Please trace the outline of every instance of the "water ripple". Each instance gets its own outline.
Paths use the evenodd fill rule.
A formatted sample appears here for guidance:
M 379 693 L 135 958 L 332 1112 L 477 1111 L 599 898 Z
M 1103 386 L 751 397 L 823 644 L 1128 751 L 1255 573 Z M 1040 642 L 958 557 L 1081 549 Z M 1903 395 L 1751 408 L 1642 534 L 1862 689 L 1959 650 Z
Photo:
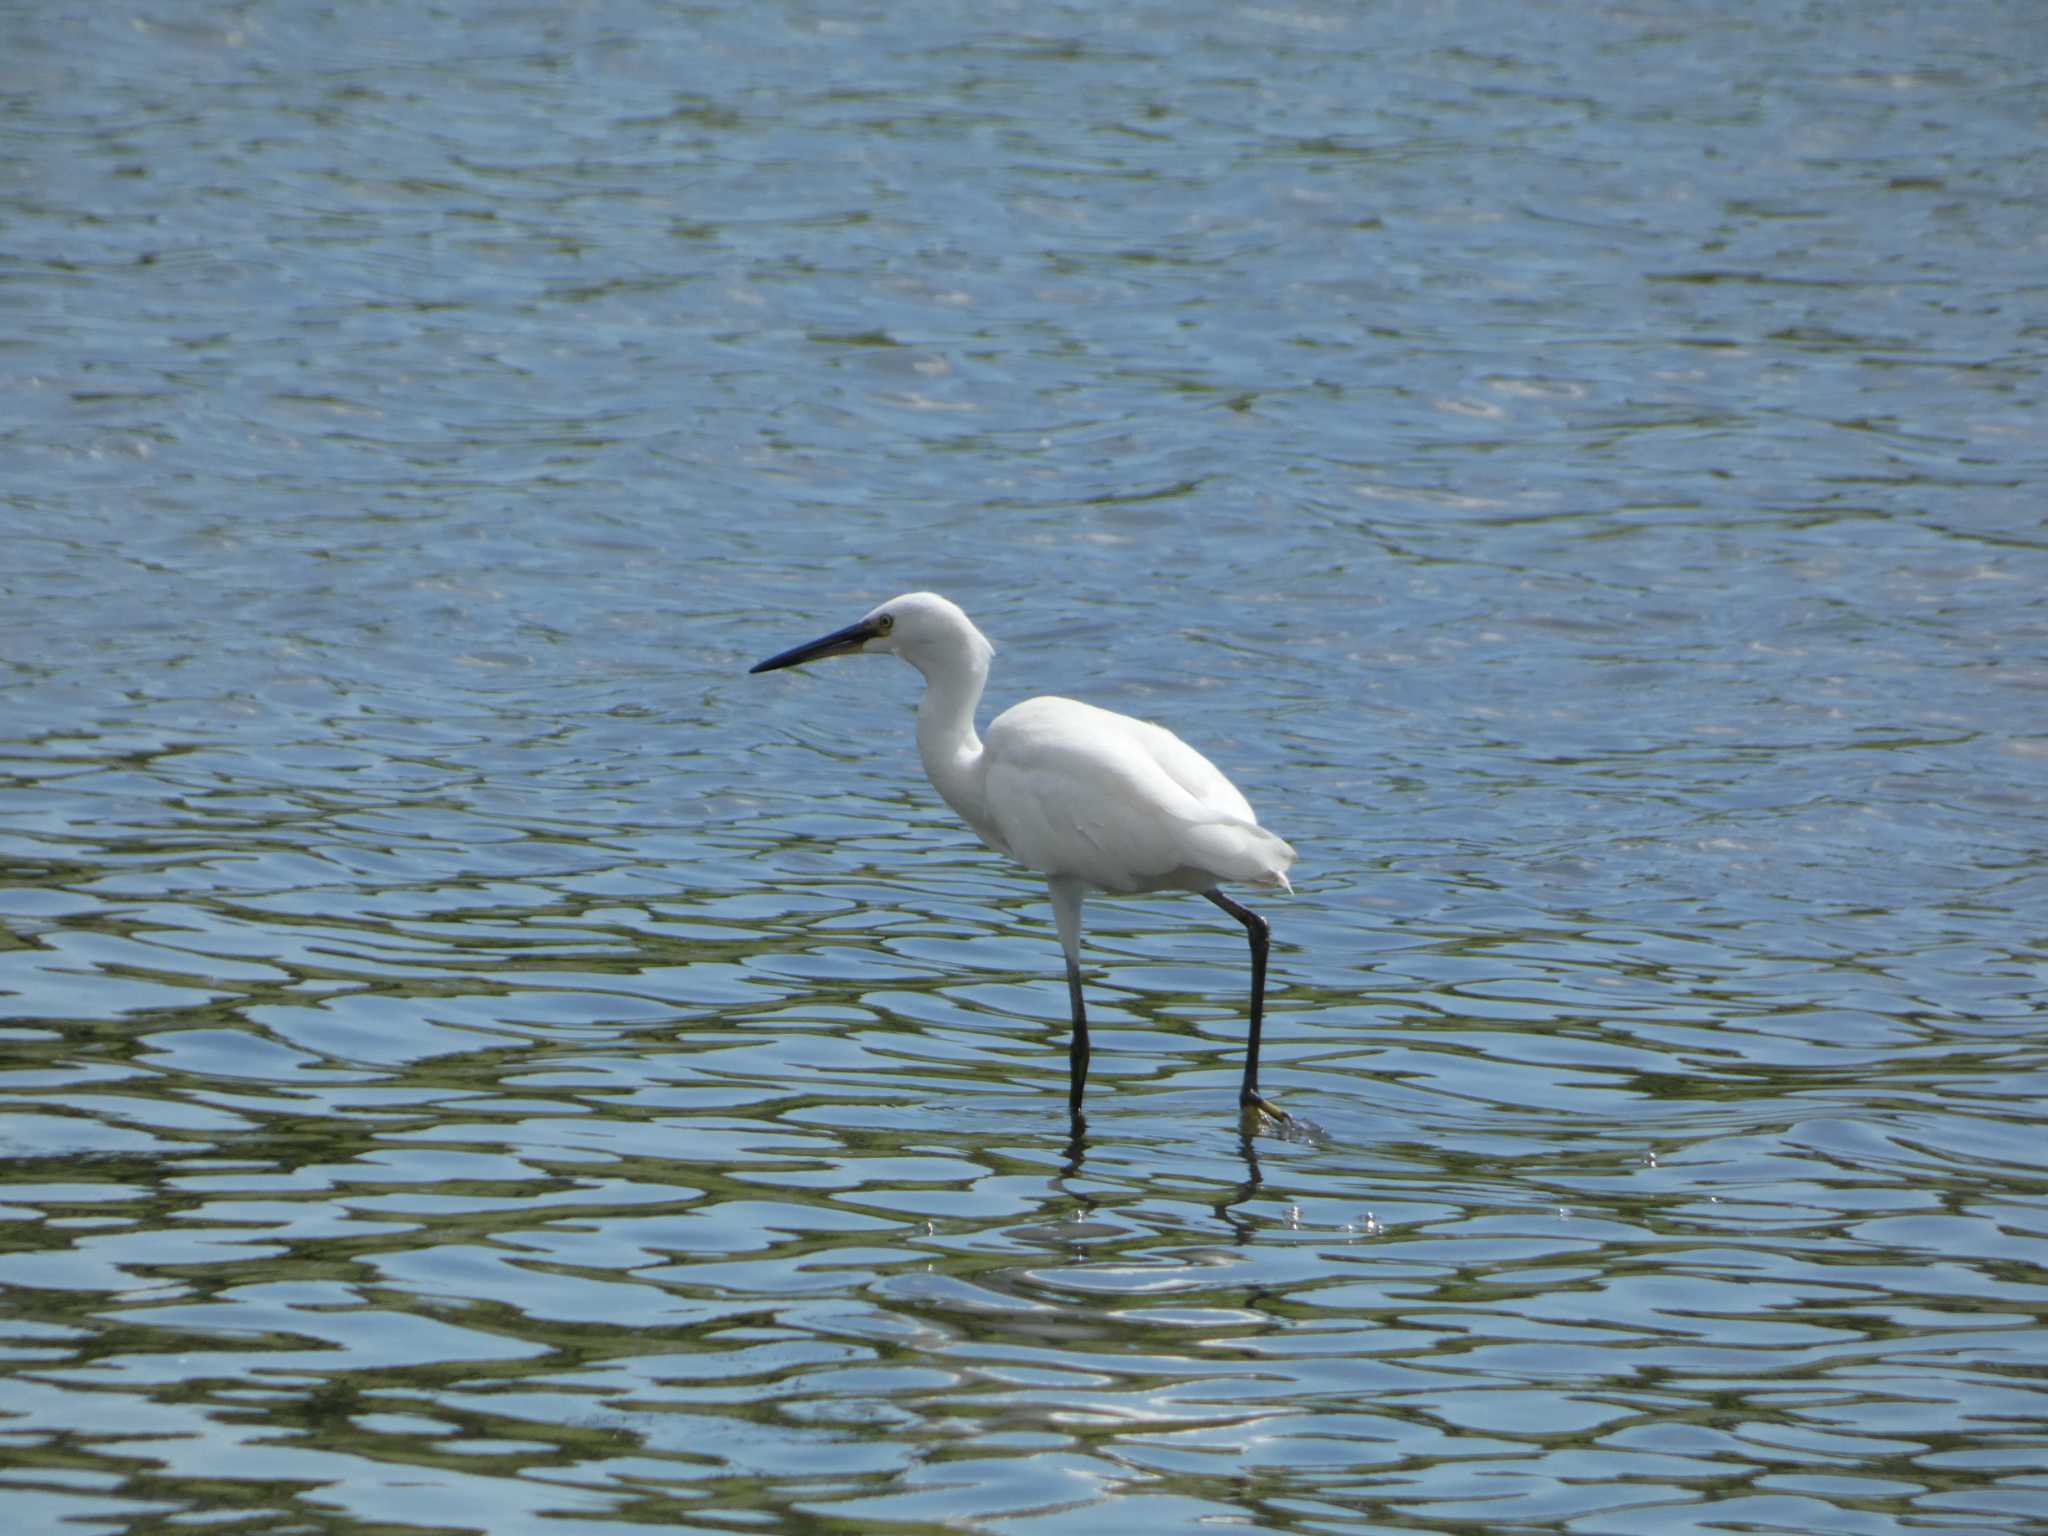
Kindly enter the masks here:
M 1120 1521 L 1251 1530 L 2000 1532 L 2038 1525 L 2048 1421 L 2048 1056 L 2043 1053 L 2043 569 L 2034 13 L 1997 0 L 1927 14 L 1604 12 L 1590 24 L 1509 7 L 1132 12 L 687 12 L 623 3 L 542 17 L 461 4 L 397 19 L 278 5 L 196 20 L 91 9 L 7 30 L 0 496 L 0 1205 L 0 1482 L 16 1525 L 394 1531 L 793 1528 L 1093 1531 Z M 1276 923 L 1265 1084 L 1323 1135 L 1244 1137 L 1231 1113 L 1243 1034 L 1242 942 L 1178 899 L 1094 903 L 1087 937 L 1097 1057 L 1086 1123 L 1064 1114 L 1066 1002 L 1043 894 L 974 844 L 918 779 L 901 668 L 746 678 L 775 640 L 917 585 L 957 595 L 1001 644 L 996 693 L 1071 692 L 1170 722 L 1222 761 L 1305 857 Z

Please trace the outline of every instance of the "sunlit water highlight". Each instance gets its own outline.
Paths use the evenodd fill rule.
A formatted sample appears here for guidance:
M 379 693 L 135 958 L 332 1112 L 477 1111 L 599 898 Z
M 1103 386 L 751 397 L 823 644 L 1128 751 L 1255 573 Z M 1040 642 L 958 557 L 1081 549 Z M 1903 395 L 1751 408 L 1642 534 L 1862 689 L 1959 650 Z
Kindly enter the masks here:
M 0 1177 L 0 1503 L 18 1531 L 1104 1530 L 2009 1532 L 2048 1528 L 2047 568 L 2042 535 L 2042 27 L 2027 5 L 1699 13 L 1692 7 L 677 12 L 625 3 L 559 14 L 247 7 L 198 20 L 109 9 L 5 20 L 0 492 Z M 1000 645 L 991 702 L 1056 690 L 1166 721 L 1218 760 L 1304 856 L 1277 932 L 1263 1084 L 1325 1138 L 1241 1137 L 1242 936 L 1195 900 L 1096 902 L 1088 919 L 1097 1051 L 1086 1125 L 1064 1114 L 1065 997 L 1044 897 L 956 826 L 916 771 L 909 671 L 877 662 L 748 679 L 747 664 L 914 585 L 957 597 Z

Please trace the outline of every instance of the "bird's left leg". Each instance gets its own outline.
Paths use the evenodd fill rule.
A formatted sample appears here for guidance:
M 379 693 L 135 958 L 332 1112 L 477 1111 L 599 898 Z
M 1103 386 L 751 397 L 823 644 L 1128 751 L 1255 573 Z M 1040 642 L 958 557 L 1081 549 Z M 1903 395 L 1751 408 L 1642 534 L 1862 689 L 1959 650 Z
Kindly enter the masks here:
M 1072 1028 L 1070 1043 L 1070 1110 L 1077 1116 L 1081 1110 L 1091 1052 L 1083 994 L 1079 950 L 1081 910 L 1086 890 L 1079 882 L 1063 878 L 1053 878 L 1048 881 L 1060 941 L 1064 952 L 1070 997 Z
M 1250 945 L 1252 968 L 1250 1009 L 1246 1061 L 1240 1096 L 1241 1108 L 1265 1115 L 1282 1124 L 1289 1123 L 1292 1118 L 1262 1097 L 1258 1091 L 1258 1076 L 1265 978 L 1268 958 L 1270 926 L 1261 915 L 1213 888 L 1203 893 L 1211 902 L 1238 920 L 1246 929 Z

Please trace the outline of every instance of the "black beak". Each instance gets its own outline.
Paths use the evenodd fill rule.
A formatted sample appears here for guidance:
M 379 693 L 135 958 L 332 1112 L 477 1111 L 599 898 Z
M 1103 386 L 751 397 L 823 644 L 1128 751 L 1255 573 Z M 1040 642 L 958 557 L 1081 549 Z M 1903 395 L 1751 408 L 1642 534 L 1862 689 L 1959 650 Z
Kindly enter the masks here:
M 881 633 L 879 626 L 871 620 L 865 619 L 818 639 L 789 649 L 757 664 L 749 669 L 750 675 L 801 664 L 829 657 L 857 652 L 866 641 Z

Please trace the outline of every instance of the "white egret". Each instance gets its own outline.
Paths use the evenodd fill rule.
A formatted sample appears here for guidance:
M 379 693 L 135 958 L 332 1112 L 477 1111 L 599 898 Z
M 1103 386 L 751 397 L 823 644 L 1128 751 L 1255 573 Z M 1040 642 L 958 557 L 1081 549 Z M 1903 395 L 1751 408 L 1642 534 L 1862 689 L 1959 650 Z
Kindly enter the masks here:
M 1285 871 L 1297 856 L 1292 846 L 1259 825 L 1245 797 L 1207 759 L 1163 727 L 1062 697 L 1037 697 L 1014 706 L 993 720 L 984 741 L 973 723 L 995 649 L 955 603 L 923 591 L 891 599 L 849 626 L 771 657 L 749 670 L 758 673 L 845 654 L 893 654 L 920 670 L 926 685 L 918 707 L 917 741 L 925 772 L 945 800 L 987 844 L 1046 877 L 1065 959 L 1071 1006 L 1070 1108 L 1081 1108 L 1090 1053 L 1079 953 L 1081 911 L 1088 893 L 1198 892 L 1242 924 L 1251 944 L 1251 990 L 1247 1052 L 1240 1096 L 1242 1109 L 1288 1120 L 1258 1093 L 1258 1062 L 1269 939 L 1268 921 L 1219 890 L 1222 881 L 1291 889 Z

